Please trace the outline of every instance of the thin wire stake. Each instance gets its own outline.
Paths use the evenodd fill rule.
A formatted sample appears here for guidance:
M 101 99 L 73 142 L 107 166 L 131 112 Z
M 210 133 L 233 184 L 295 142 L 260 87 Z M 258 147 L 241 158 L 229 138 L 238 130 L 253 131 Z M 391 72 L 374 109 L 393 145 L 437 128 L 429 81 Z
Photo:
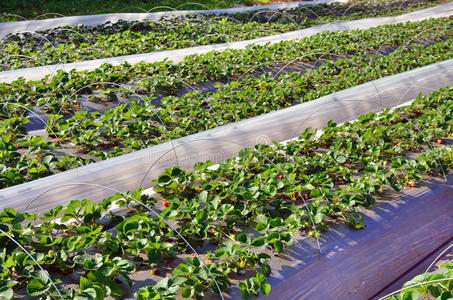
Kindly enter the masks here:
M 428 267 L 425 272 L 426 274 L 431 268 L 438 260 L 439 259 L 450 249 L 453 247 L 453 242 L 452 244 L 448 246 L 445 250 L 440 253 Z

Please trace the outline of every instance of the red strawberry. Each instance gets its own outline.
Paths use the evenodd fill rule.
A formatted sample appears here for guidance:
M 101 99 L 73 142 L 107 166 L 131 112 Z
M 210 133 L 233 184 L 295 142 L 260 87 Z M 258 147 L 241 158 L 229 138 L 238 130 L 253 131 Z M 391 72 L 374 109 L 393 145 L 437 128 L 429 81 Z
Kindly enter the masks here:
M 58 139 L 55 141 L 59 144 L 61 144 L 61 141 L 62 140 Z
M 400 147 L 400 144 L 398 143 L 397 142 L 396 147 Z
M 283 175 L 279 175 L 278 178 L 279 180 L 283 180 L 284 179 L 284 175 L 282 174 Z
M 303 195 L 305 199 L 310 199 L 310 194 L 308 193 L 306 193 Z
M 413 188 L 414 186 L 415 188 L 415 183 L 416 182 L 413 181 L 409 182 L 409 187 Z
M 444 142 L 443 141 L 442 139 L 438 139 L 437 142 L 438 145 L 440 145 Z
M 163 204 L 164 207 L 167 208 L 170 206 L 170 203 L 167 201 L 166 200 Z
M 18 144 L 16 145 L 17 149 L 20 149 L 21 148 L 20 144 Z
M 151 270 L 152 275 L 159 275 L 160 273 L 159 269 L 157 268 L 153 268 L 152 272 Z

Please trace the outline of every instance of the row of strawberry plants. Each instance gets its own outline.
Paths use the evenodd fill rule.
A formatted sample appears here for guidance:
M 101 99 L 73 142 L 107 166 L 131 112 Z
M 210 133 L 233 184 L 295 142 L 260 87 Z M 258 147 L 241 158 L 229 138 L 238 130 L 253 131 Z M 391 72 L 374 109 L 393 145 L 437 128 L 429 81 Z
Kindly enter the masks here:
M 230 50 L 223 52 L 212 52 L 202 55 L 189 56 L 182 62 L 177 64 L 167 61 L 156 63 L 140 63 L 133 66 L 126 64 L 118 66 L 104 65 L 93 71 L 78 72 L 74 71 L 68 72 L 59 71 L 55 76 L 36 81 L 26 81 L 20 78 L 10 84 L 0 83 L 0 100 L 5 103 L 15 103 L 27 106 L 31 109 L 37 106 L 49 113 L 69 113 L 81 108 L 80 98 L 87 94 L 95 93 L 104 100 L 109 100 L 110 95 L 118 96 L 125 95 L 154 95 L 158 93 L 175 94 L 187 83 L 191 85 L 208 81 L 228 81 L 236 79 L 246 72 L 268 68 L 275 65 L 284 65 L 293 61 L 303 64 L 311 65 L 321 58 L 332 59 L 372 51 L 384 51 L 392 47 L 404 45 L 415 39 L 436 41 L 450 36 L 453 19 L 441 18 L 419 22 L 381 26 L 376 28 L 333 33 L 325 33 L 295 41 L 284 42 L 269 46 L 254 46 L 241 50 Z M 7 112 L 24 116 L 27 110 L 19 106 L 9 106 Z M 7 115 L 4 104 L 0 110 L 3 119 Z
M 267 73 L 258 78 L 249 77 L 242 81 L 226 85 L 216 91 L 202 95 L 198 92 L 193 92 L 180 97 L 165 97 L 158 106 L 146 108 L 139 102 L 134 102 L 127 106 L 123 104 L 101 115 L 97 113 L 77 112 L 74 117 L 54 122 L 47 130 L 48 134 L 63 141 L 70 141 L 86 151 L 92 151 L 101 147 L 103 151 L 95 151 L 91 154 L 105 158 L 110 156 L 108 149 L 114 150 L 112 156 L 120 154 L 119 149 L 123 149 L 125 153 L 135 149 L 142 149 L 161 142 L 166 139 L 172 139 L 199 132 L 222 125 L 246 119 L 301 103 L 313 100 L 331 93 L 389 75 L 399 73 L 425 65 L 452 58 L 453 39 L 449 39 L 444 42 L 434 44 L 428 47 L 416 46 L 409 50 L 402 48 L 388 55 L 373 55 L 366 58 L 359 56 L 334 62 L 328 61 L 325 65 L 305 73 L 290 73 L 275 79 Z M 159 122 L 159 118 L 163 120 L 165 127 Z M 63 117 L 54 115 L 54 119 Z M 406 64 L 398 64 L 401 60 Z
M 134 54 L 211 44 L 244 40 L 296 30 L 315 25 L 338 21 L 359 19 L 367 17 L 395 15 L 439 4 L 441 0 L 422 1 L 418 0 L 397 0 L 390 3 L 371 2 L 343 3 L 302 7 L 289 10 L 267 12 L 256 14 L 237 14 L 232 17 L 204 16 L 189 16 L 154 22 L 149 21 L 135 22 L 122 22 L 91 27 L 83 26 L 59 28 L 37 33 L 22 33 L 8 36 L 4 41 L 0 42 L 0 66 L 5 69 L 15 69 L 36 66 Z
M 73 16 L 90 15 L 112 13 L 136 13 L 164 11 L 179 10 L 197 10 L 230 8 L 236 5 L 247 5 L 262 2 L 262 0 L 233 0 L 199 0 L 195 3 L 190 0 L 162 0 L 149 2 L 145 2 L 141 0 L 114 0 L 106 2 L 102 0 L 75 0 L 62 2 L 58 0 L 51 0 L 44 2 L 40 0 L 27 0 L 27 3 L 20 0 L 7 0 L 2 2 L 2 12 L 0 15 L 0 22 L 6 22 L 43 19 L 53 18 L 65 16 Z
M 259 145 L 254 149 L 243 149 L 237 159 L 230 159 L 211 169 L 212 162 L 197 163 L 192 171 L 185 171 L 178 167 L 169 168 L 155 180 L 154 190 L 161 195 L 150 199 L 139 190 L 132 194 L 113 196 L 97 204 L 89 200 L 73 201 L 67 206 L 59 206 L 41 216 L 5 209 L 0 215 L 0 293 L 6 299 L 11 299 L 17 291 L 26 289 L 29 295 L 59 300 L 59 294 L 52 287 L 49 277 L 57 284 L 64 299 L 103 299 L 107 297 L 120 298 L 124 296 L 124 290 L 118 282 L 119 277 L 131 286 L 135 271 L 150 270 L 154 276 L 153 280 L 167 276 L 155 285 L 140 289 L 134 296 L 138 299 L 173 299 L 179 294 L 187 298 L 202 298 L 210 287 L 228 292 L 234 278 L 239 279 L 238 285 L 245 300 L 260 293 L 269 294 L 271 286 L 266 281 L 271 272 L 269 264 L 271 253 L 278 254 L 293 243 L 295 236 L 301 232 L 316 238 L 331 225 L 347 222 L 355 229 L 365 228 L 360 208 L 374 203 L 376 197 L 387 197 L 391 190 L 399 191 L 405 187 L 415 187 L 424 176 L 444 175 L 453 168 L 453 148 L 442 145 L 453 138 L 453 89 L 449 88 L 419 98 L 409 106 L 361 116 L 357 121 L 338 125 L 331 121 L 319 136 L 316 131 L 307 130 L 296 140 L 285 144 Z M 181 236 L 199 250 L 207 263 L 206 269 L 198 257 L 185 257 L 184 262 L 165 274 L 165 262 L 179 253 L 190 253 L 189 248 Z M 62 280 L 64 276 L 76 272 L 80 275 L 76 286 Z M 109 211 L 113 204 L 130 207 L 127 214 Z M 159 217 L 150 214 L 146 207 L 163 208 Z M 214 245 L 216 251 L 202 252 L 201 246 L 207 243 Z M 162 219 L 169 220 L 182 236 L 177 235 Z M 35 260 L 30 259 L 24 250 L 28 251 Z M 43 270 L 37 270 L 36 262 L 42 266 Z M 6 234 L 13 238 L 22 248 L 9 238 Z
M 48 123 L 47 132 L 56 142 L 45 141 L 43 137 L 24 137 L 26 131 L 22 128 L 29 120 L 20 116 L 1 121 L 4 134 L 2 141 L 4 152 L 0 171 L 0 187 L 7 187 L 46 176 L 69 168 L 76 167 L 92 162 L 96 159 L 104 159 L 151 146 L 169 140 L 266 113 L 299 103 L 310 101 L 333 92 L 385 76 L 451 58 L 451 47 L 452 39 L 426 47 L 413 45 L 410 49 L 402 48 L 388 55 L 372 55 L 365 58 L 360 54 L 351 58 L 328 62 L 319 68 L 308 71 L 304 74 L 292 73 L 275 79 L 267 75 L 256 78 L 249 77 L 240 82 L 234 82 L 225 86 L 214 93 L 209 93 L 203 96 L 196 92 L 180 97 L 165 97 L 158 106 L 147 106 L 140 102 L 131 102 L 129 106 L 121 105 L 102 114 L 79 111 L 72 117 L 64 119 L 62 115 L 54 114 Z M 60 142 L 64 145 L 74 144 L 88 155 L 76 156 L 67 156 L 60 158 L 49 150 L 50 146 L 59 146 Z M 323 82 L 314 86 L 313 82 Z M 405 64 L 399 63 L 406 60 Z

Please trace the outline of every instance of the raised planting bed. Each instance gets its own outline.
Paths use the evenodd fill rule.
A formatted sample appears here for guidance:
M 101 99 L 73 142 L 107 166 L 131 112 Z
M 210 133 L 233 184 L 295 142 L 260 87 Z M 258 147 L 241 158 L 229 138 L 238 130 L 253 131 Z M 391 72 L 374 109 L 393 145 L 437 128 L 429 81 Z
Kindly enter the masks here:
M 413 0 L 409 1 L 396 0 L 389 3 L 365 3 L 361 1 L 355 3 L 308 6 L 278 11 L 266 11 L 257 13 L 237 14 L 233 16 L 193 16 L 168 19 L 161 21 L 121 22 L 113 24 L 109 23 L 94 27 L 83 26 L 71 27 L 60 27 L 55 29 L 33 33 L 28 31 L 21 33 L 10 35 L 0 42 L 0 64 L 4 70 L 63 63 L 136 54 L 214 44 L 228 43 L 258 38 L 296 30 L 322 24 L 380 16 L 393 16 L 444 3 L 440 0 L 430 1 Z M 294 37 L 299 38 L 306 35 L 299 33 L 294 33 Z M 435 11 L 427 15 L 436 16 Z M 196 53 L 193 48 L 189 53 Z M 411 16 L 405 18 L 412 21 Z M 70 66 L 66 66 L 66 70 L 70 70 Z M 403 17 L 398 21 L 405 21 Z M 232 44 L 227 47 L 236 47 Z M 130 64 L 135 62 L 128 60 Z
M 44 15 L 34 16 L 34 20 L 29 20 L 23 21 L 25 16 L 21 16 L 21 14 L 12 15 L 6 14 L 2 16 L 5 21 L 14 20 L 20 21 L 13 23 L 20 26 L 28 26 L 33 28 L 40 27 L 36 30 L 42 30 L 60 26 L 70 26 L 82 24 L 89 25 L 96 25 L 103 24 L 109 21 L 114 22 L 119 20 L 138 21 L 147 19 L 158 20 L 163 17 L 181 16 L 195 14 L 207 15 L 212 14 L 232 14 L 257 11 L 265 9 L 275 10 L 279 9 L 290 8 L 307 5 L 327 4 L 337 2 L 345 2 L 348 0 L 325 0 L 303 1 L 291 1 L 291 3 L 284 3 L 269 5 L 260 5 L 232 7 L 238 0 L 227 1 L 226 3 L 222 0 L 218 1 L 208 0 L 203 0 L 197 3 L 188 3 L 184 0 L 180 0 L 186 3 L 175 5 L 179 2 L 170 1 L 171 7 L 161 1 L 159 5 L 151 4 L 151 8 L 145 9 L 146 13 L 143 12 L 144 7 L 128 7 L 120 13 L 109 5 L 108 10 L 116 13 L 112 13 L 97 15 L 92 13 L 102 13 L 101 11 L 89 10 L 85 11 L 93 15 L 81 15 L 69 17 L 61 17 L 57 11 L 47 11 Z M 210 4 L 214 4 L 217 6 L 230 6 L 230 8 L 216 8 L 209 5 L 209 7 L 201 2 L 206 1 Z M 140 13 L 126 13 L 126 10 L 138 11 Z M 97 10 L 102 2 L 94 5 Z M 186 10 L 191 8 L 190 7 L 198 9 L 196 10 Z M 78 10 L 75 14 L 82 14 Z M 67 15 L 69 13 L 59 12 Z M 69 14 L 74 14 L 72 10 Z M 246 3 L 251 1 L 244 0 Z M 81 8 L 86 10 L 86 7 Z
M 100 160 L 145 148 L 184 136 L 267 113 L 299 103 L 313 100 L 336 91 L 378 78 L 412 69 L 451 57 L 450 38 L 446 41 L 426 46 L 415 46 L 400 48 L 387 55 L 381 54 L 364 56 L 362 51 L 356 50 L 358 54 L 348 59 L 339 59 L 335 62 L 325 61 L 325 65 L 303 73 L 292 73 L 274 79 L 268 75 L 254 79 L 250 77 L 227 85 L 213 93 L 202 95 L 194 93 L 179 98 L 173 97 L 161 99 L 161 104 L 151 105 L 153 98 L 144 98 L 145 103 L 134 100 L 102 114 L 80 111 L 73 116 L 65 115 L 61 107 L 72 108 L 68 105 L 69 98 L 59 98 L 57 91 L 62 87 L 57 81 L 47 94 L 43 89 L 52 85 L 41 82 L 39 88 L 29 90 L 26 101 L 30 101 L 30 106 L 22 107 L 15 102 L 26 85 L 15 84 L 16 92 L 12 93 L 10 86 L 5 85 L 4 94 L 9 95 L 5 102 L 14 103 L 3 107 L 4 148 L 8 162 L 2 170 L 2 187 L 11 186 Z M 371 105 L 375 111 L 401 103 L 401 92 L 406 101 L 415 98 L 426 80 L 431 88 L 446 87 L 450 82 L 449 61 L 415 72 L 407 82 L 402 75 L 399 90 L 391 88 L 394 82 L 384 80 L 378 89 L 373 83 L 366 87 L 366 94 L 359 89 L 355 93 L 366 97 L 346 94 L 346 102 L 360 99 L 361 105 L 344 116 L 355 117 L 368 111 L 370 99 L 377 99 Z M 282 132 L 281 128 L 272 123 L 255 127 L 258 131 L 245 131 L 235 137 L 235 131 L 216 137 L 236 140 L 248 146 L 253 146 L 257 136 L 266 135 L 275 130 Z M 330 110 L 325 111 L 327 118 L 318 123 L 313 117 L 307 124 L 307 114 L 314 114 L 325 108 L 323 101 L 319 107 L 315 104 L 302 106 L 290 121 L 298 126 L 321 126 L 333 116 Z M 193 151 L 212 157 L 219 153 L 224 157 L 232 157 L 238 146 L 226 145 L 220 153 L 205 142 L 206 151 L 199 150 L 203 143 L 194 146 Z M 149 162 L 167 152 L 170 144 L 173 149 L 174 141 L 161 148 L 151 148 L 137 162 Z M 35 101 L 52 114 L 49 120 L 44 116 L 38 118 L 29 111 L 35 109 L 31 97 L 37 97 Z M 116 178 L 124 184 L 139 184 L 136 167 L 130 167 L 129 171 L 132 181 L 122 176 Z M 271 140 L 281 141 L 296 136 L 304 130 L 300 127 L 281 135 L 272 135 Z M 427 38 L 439 39 L 448 38 L 450 32 L 441 30 Z M 196 161 L 194 157 L 178 154 L 179 157 L 185 157 L 189 166 Z M 44 128 L 43 123 L 47 119 L 47 133 L 32 131 Z M 321 60 L 316 54 L 312 59 L 314 65 Z M 246 143 L 239 141 L 245 135 L 251 137 Z M 147 172 L 139 166 L 142 177 Z M 314 81 L 323 82 L 323 85 L 313 85 Z M 418 89 L 410 89 L 415 81 Z M 73 80 L 68 80 L 68 85 L 75 84 Z M 41 124 L 40 128 L 27 127 Z M 79 74 L 81 81 L 86 77 Z M 179 152 L 187 149 L 182 147 Z
M 451 16 L 453 9 L 453 4 L 449 3 L 444 5 L 431 8 L 394 17 L 371 18 L 316 26 L 311 28 L 245 41 L 194 47 L 183 49 L 132 55 L 110 58 L 91 60 L 82 62 L 74 63 L 52 65 L 9 71 L 0 72 L 0 81 L 10 82 L 20 77 L 23 77 L 29 80 L 34 80 L 42 78 L 46 75 L 52 75 L 59 70 L 76 70 L 80 71 L 87 70 L 93 70 L 106 63 L 114 65 L 119 65 L 123 63 L 136 64 L 140 62 L 158 62 L 167 59 L 177 62 L 183 61 L 186 57 L 195 54 L 204 54 L 213 51 L 224 51 L 230 49 L 244 49 L 251 45 L 265 45 L 277 43 L 284 41 L 300 39 L 304 37 L 311 36 L 328 31 L 340 31 L 358 29 L 366 29 L 385 24 L 394 24 L 411 21 L 419 21 L 434 18 L 446 17 Z
M 400 45 L 401 41 L 408 43 L 413 39 L 429 37 L 448 30 L 451 26 L 449 17 L 441 19 L 383 26 L 366 30 L 360 30 L 330 33 L 324 32 L 294 41 L 281 42 L 273 45 L 254 45 L 244 49 L 232 49 L 222 52 L 212 52 L 199 55 L 184 55 L 183 61 L 178 64 L 174 64 L 168 61 L 164 62 L 165 56 L 161 56 L 158 63 L 142 63 L 132 66 L 124 63 L 119 66 L 104 65 L 94 71 L 88 72 L 89 76 L 83 75 L 87 72 L 70 72 L 72 81 L 64 80 L 67 75 L 60 75 L 64 78 L 55 78 L 57 82 L 64 81 L 63 87 L 72 93 L 78 91 L 71 88 L 74 84 L 80 84 L 81 76 L 93 81 L 87 83 L 95 84 L 96 80 L 103 83 L 107 82 L 122 83 L 142 81 L 154 75 L 160 81 L 157 87 L 162 86 L 163 90 L 171 91 L 175 85 L 181 84 L 178 80 L 183 80 L 190 84 L 211 79 L 230 80 L 241 75 L 245 72 L 258 67 L 265 68 L 277 63 L 309 63 L 308 59 L 323 57 L 327 55 L 342 56 L 348 53 L 369 48 L 379 51 L 379 46 L 392 47 L 394 42 Z M 19 77 L 33 69 L 8 72 L 0 72 L 0 81 L 9 83 L 23 85 L 21 80 L 17 81 Z M 49 73 L 51 66 L 45 66 L 39 78 L 44 77 L 46 83 L 55 76 L 59 77 L 60 72 Z M 157 84 L 149 86 L 148 91 L 153 91 Z M 44 76 L 51 73 L 53 76 Z M 414 33 L 420 35 L 414 37 Z M 86 65 L 92 66 L 91 62 Z M 165 77 L 166 81 L 160 78 Z M 441 13 L 446 13 L 443 9 Z
M 420 197 L 401 196 L 434 180 L 449 180 L 448 172 L 453 169 L 453 89 L 447 88 L 417 99 L 410 105 L 382 112 L 363 115 L 356 121 L 338 125 L 331 120 L 321 133 L 308 129 L 296 139 L 284 144 L 262 145 L 242 150 L 237 158 L 227 160 L 214 167 L 212 161 L 195 164 L 194 171 L 186 171 L 178 167 L 170 167 L 154 181 L 152 197 L 142 195 L 142 191 L 111 197 L 97 203 L 86 199 L 54 207 L 52 211 L 40 206 L 40 214 L 20 213 L 10 208 L 0 214 L 0 241 L 4 248 L 0 261 L 2 268 L 2 290 L 6 299 L 12 298 L 11 292 L 36 296 L 47 295 L 51 298 L 123 298 L 136 277 L 150 285 L 141 289 L 134 295 L 138 299 L 172 299 L 177 296 L 197 298 L 214 298 L 219 288 L 226 297 L 237 295 L 238 289 L 246 300 L 254 295 L 272 293 L 269 276 L 280 270 L 288 280 L 276 285 L 276 295 L 293 291 L 296 299 L 306 294 L 297 294 L 304 286 L 316 289 L 323 295 L 345 295 L 349 299 L 363 299 L 381 287 L 374 280 L 387 284 L 394 279 L 380 273 L 388 269 L 395 274 L 407 269 L 410 257 L 418 258 L 448 240 L 452 229 L 452 209 L 451 187 L 437 184 L 418 190 Z M 292 277 L 284 260 L 293 248 L 300 264 L 306 258 L 312 268 L 304 269 L 303 282 L 298 276 Z M 322 274 L 363 289 L 357 292 L 339 288 L 330 289 L 322 288 L 331 281 L 319 280 L 314 284 L 305 283 Z M 339 276 L 330 270 L 352 270 L 364 271 L 363 287 L 352 277 Z M 313 238 L 306 248 L 307 255 L 293 246 L 300 234 Z M 345 224 L 356 230 L 365 229 L 357 234 L 340 228 Z M 376 214 L 366 211 L 369 218 L 365 219 L 361 210 L 374 207 Z M 339 265 L 322 263 L 328 260 L 350 267 L 341 269 Z M 367 223 L 372 235 L 365 237 Z M 343 243 L 334 247 L 331 238 Z M 312 256 L 320 248 L 320 259 Z M 143 275 L 153 273 L 144 281 Z M 397 254 L 393 258 L 384 253 Z M 34 257 L 33 261 L 24 250 Z M 38 270 L 37 261 L 43 269 Z

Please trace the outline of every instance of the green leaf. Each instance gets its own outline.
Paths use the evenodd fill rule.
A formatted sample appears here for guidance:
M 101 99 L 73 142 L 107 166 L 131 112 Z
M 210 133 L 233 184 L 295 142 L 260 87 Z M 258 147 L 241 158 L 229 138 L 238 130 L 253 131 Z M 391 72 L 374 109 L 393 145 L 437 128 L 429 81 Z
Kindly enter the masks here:
M 261 223 L 266 224 L 268 223 L 268 219 L 265 215 L 261 214 L 260 214 L 256 216 L 254 220 L 257 223 Z
M 86 278 L 82 276 L 81 275 L 79 283 L 79 287 L 80 291 L 83 291 L 91 287 L 92 285 L 90 281 Z
M 266 277 L 269 277 L 271 273 L 271 267 L 266 263 L 262 263 L 261 265 L 260 263 L 261 271 Z
M 257 273 L 256 276 L 257 282 L 258 280 L 259 285 L 262 285 L 267 282 L 267 280 L 266 276 L 260 273 Z
M 7 286 L 3 286 L 1 287 L 0 288 L 0 300 L 9 300 L 13 298 L 14 294 L 13 290 L 9 287 Z
M 271 285 L 267 283 L 265 283 L 265 284 L 261 286 L 261 291 L 263 294 L 264 295 L 268 295 L 270 293 L 271 289 Z
M 236 240 L 244 244 L 249 245 L 251 241 L 251 239 L 250 235 L 243 233 L 236 235 Z
M 187 298 L 191 298 L 193 290 L 191 287 L 187 287 L 183 288 L 181 293 L 182 297 Z
M 196 221 L 199 223 L 201 223 L 205 222 L 208 218 L 208 214 L 203 210 L 201 210 L 197 212 L 196 217 Z
M 189 269 L 186 264 L 181 264 L 176 268 L 175 268 L 173 272 L 173 276 L 177 277 L 180 276 L 184 276 L 190 273 Z
M 275 241 L 274 243 L 274 247 L 276 252 L 279 253 L 283 252 L 283 243 L 280 241 Z
M 159 262 L 162 258 L 162 254 L 160 250 L 152 248 L 147 253 L 148 258 L 150 262 L 155 263 Z
M 274 227 L 278 227 L 282 226 L 283 222 L 284 221 L 280 218 L 275 218 L 270 221 L 270 226 L 276 228 Z
M 97 294 L 96 289 L 92 288 L 88 288 L 80 293 L 74 297 L 74 300 L 93 300 L 97 298 Z
M 114 281 L 109 281 L 108 286 L 109 287 L 111 291 L 110 293 L 113 298 L 118 299 L 122 299 L 124 295 L 124 292 L 120 284 L 119 284 Z
M 304 190 L 314 190 L 315 188 L 316 187 L 309 183 L 307 184 L 306 184 L 301 188 Z
M 38 278 L 35 278 L 31 280 L 27 286 L 27 291 L 30 296 L 38 296 L 45 293 L 50 287 L 51 286 L 45 283 L 42 279 Z
M 318 189 L 313 189 L 310 194 L 310 197 L 313 198 L 317 198 L 322 196 L 322 194 L 320 190 Z
M 254 239 L 251 244 L 252 247 L 257 248 L 262 248 L 266 246 L 267 245 L 265 237 L 259 237 L 255 239 Z
M 222 249 L 217 249 L 215 252 L 215 256 L 216 258 L 220 258 L 227 257 L 228 256 L 228 252 Z
M 201 192 L 198 196 L 198 201 L 201 203 L 206 203 L 208 198 L 208 192 L 206 191 Z
M 165 184 L 171 181 L 171 177 L 167 175 L 161 175 L 160 177 L 159 175 L 158 182 L 160 184 Z
M 453 292 L 449 291 L 444 291 L 438 299 L 441 300 L 449 300 L 453 299 Z
M 332 128 L 337 126 L 338 125 L 334 122 L 336 121 L 330 120 L 329 120 L 327 124 L 328 124 L 328 127 Z
M 319 213 L 315 215 L 314 218 L 314 222 L 317 224 L 321 223 L 323 220 L 323 214 L 321 213 Z
M 256 228 L 258 232 L 262 232 L 269 228 L 269 225 L 267 224 L 262 223 L 258 223 L 256 227 Z

